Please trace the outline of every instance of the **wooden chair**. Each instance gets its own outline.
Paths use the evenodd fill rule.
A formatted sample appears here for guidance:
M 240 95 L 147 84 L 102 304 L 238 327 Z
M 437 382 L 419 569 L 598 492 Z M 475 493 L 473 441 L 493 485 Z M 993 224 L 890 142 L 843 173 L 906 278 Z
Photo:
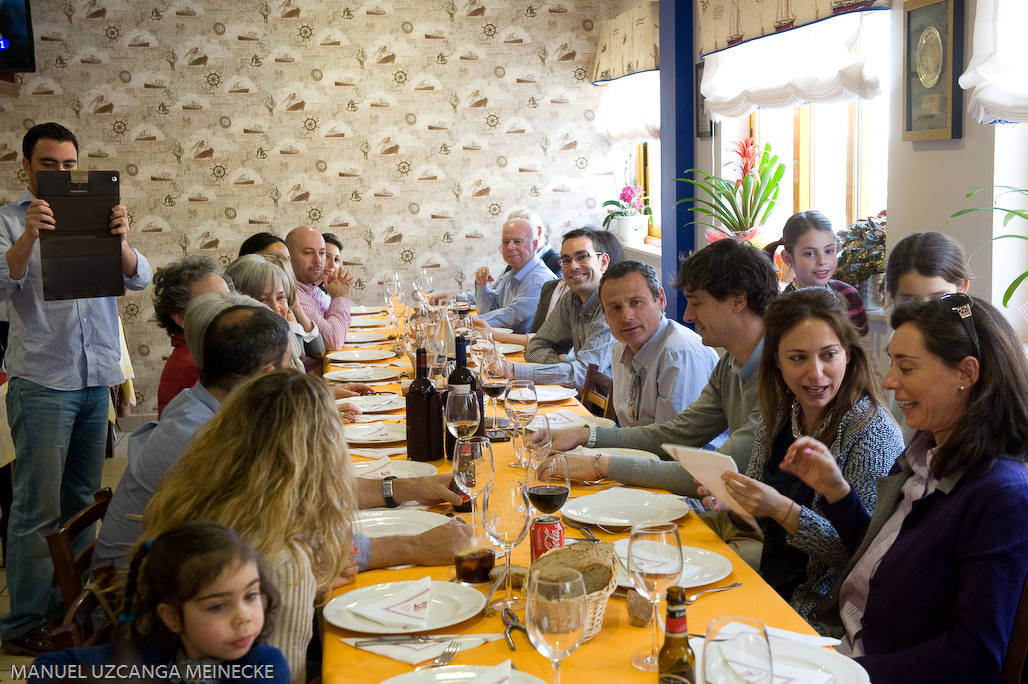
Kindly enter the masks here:
M 95 542 L 93 538 L 84 549 L 76 555 L 72 549 L 72 544 L 78 536 L 103 519 L 113 495 L 111 488 L 104 488 L 94 493 L 95 502 L 87 506 L 72 517 L 64 526 L 47 534 L 47 539 L 56 575 L 66 606 L 70 607 L 83 590 L 83 578 L 90 567 Z
M 1001 674 L 999 680 L 1000 684 L 1020 684 L 1023 680 L 1025 656 L 1028 651 L 1028 577 L 1026 579 L 1020 598 L 1013 628 L 1006 656 L 1002 666 Z
M 68 648 L 80 648 L 109 643 L 111 639 L 114 625 L 113 609 L 110 604 L 110 588 L 114 582 L 115 575 L 112 562 L 104 563 L 105 568 L 96 568 L 96 579 L 88 584 L 69 606 L 62 624 L 53 629 L 51 636 L 57 650 L 64 650 Z M 99 625 L 94 625 L 94 615 L 100 615 L 104 617 Z
M 613 382 L 611 377 L 599 372 L 597 364 L 590 364 L 588 368 L 582 394 L 581 404 L 593 415 L 614 419 L 613 390 Z

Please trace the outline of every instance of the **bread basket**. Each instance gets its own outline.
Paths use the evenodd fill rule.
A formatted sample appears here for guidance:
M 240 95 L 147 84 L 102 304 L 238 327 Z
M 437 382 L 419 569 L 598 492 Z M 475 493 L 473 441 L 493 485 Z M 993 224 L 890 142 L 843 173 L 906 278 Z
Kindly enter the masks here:
M 586 595 L 587 615 L 583 641 L 588 641 L 599 633 L 602 629 L 606 608 L 610 597 L 617 588 L 618 576 L 618 559 L 612 545 L 603 545 L 597 544 L 593 551 L 594 556 L 610 563 L 613 570 L 610 581 L 607 586 L 602 589 Z M 559 549 L 552 549 L 541 557 L 548 556 Z

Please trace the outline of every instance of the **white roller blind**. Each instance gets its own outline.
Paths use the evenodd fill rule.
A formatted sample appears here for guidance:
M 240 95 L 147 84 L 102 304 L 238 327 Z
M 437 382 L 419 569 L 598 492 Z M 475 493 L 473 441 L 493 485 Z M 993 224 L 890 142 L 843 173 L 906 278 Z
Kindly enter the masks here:
M 977 0 L 971 54 L 967 69 L 959 79 L 959 85 L 970 93 L 968 110 L 979 123 L 1028 122 L 1028 42 L 1024 34 L 1028 21 L 1028 0 Z

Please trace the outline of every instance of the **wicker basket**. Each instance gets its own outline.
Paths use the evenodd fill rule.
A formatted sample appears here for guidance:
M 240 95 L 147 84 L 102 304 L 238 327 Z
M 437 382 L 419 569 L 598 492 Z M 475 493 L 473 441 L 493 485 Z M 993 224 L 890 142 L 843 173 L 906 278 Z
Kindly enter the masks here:
M 610 581 L 605 588 L 586 595 L 587 616 L 583 641 L 588 641 L 599 633 L 602 629 L 606 608 L 610 597 L 617 588 L 618 574 L 618 560 L 612 546 L 605 546 L 594 549 L 596 556 L 610 563 L 613 570 Z M 543 555 L 548 555 L 558 549 L 554 549 Z

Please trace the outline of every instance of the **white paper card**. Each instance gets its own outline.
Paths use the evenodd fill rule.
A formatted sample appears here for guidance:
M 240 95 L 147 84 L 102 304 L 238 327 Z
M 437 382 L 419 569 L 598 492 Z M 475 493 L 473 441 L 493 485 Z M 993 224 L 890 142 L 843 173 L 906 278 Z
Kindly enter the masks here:
M 670 444 L 662 444 L 663 448 L 718 500 L 723 502 L 740 518 L 746 521 L 756 530 L 761 529 L 755 518 L 742 508 L 727 489 L 720 476 L 726 471 L 739 472 L 735 461 L 730 457 L 719 452 Z

